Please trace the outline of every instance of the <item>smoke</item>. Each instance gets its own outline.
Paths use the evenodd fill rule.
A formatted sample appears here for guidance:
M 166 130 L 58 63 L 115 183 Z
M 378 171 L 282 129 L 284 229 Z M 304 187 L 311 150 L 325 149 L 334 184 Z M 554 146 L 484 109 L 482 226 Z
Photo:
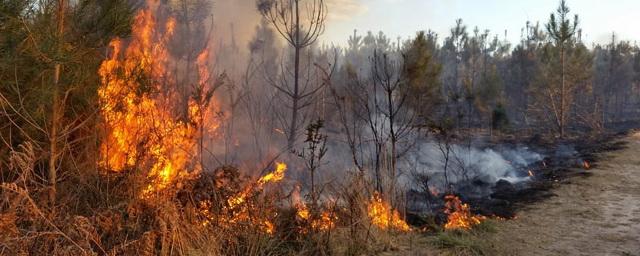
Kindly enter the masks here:
M 430 177 L 430 186 L 446 189 L 448 183 L 454 186 L 469 183 L 480 183 L 493 185 L 500 180 L 504 180 L 514 183 L 518 183 L 529 180 L 527 173 L 529 166 L 544 159 L 541 154 L 531 151 L 528 147 L 520 146 L 511 147 L 504 145 L 493 148 L 480 148 L 464 145 L 445 145 L 432 142 L 426 142 L 417 146 L 417 150 L 408 157 L 408 162 L 414 171 Z
M 364 13 L 368 10 L 366 6 L 363 2 L 365 0 L 326 0 L 328 11 L 328 21 L 330 26 L 338 22 L 342 22 L 360 14 Z
M 230 45 L 234 44 L 238 46 L 242 54 L 247 54 L 248 46 L 255 34 L 256 27 L 260 22 L 262 18 L 256 7 L 256 0 L 214 0 L 213 4 L 212 13 L 214 21 L 214 43 Z M 325 34 L 334 29 L 338 29 L 342 30 L 343 22 L 368 11 L 364 0 L 324 0 L 328 11 L 327 16 Z M 349 31 L 353 30 L 350 27 Z
M 243 54 L 247 54 L 248 50 L 249 44 L 255 33 L 256 27 L 259 23 L 261 19 L 261 15 L 257 10 L 255 0 L 214 0 L 212 9 L 213 21 L 213 43 L 217 45 L 234 45 L 238 47 L 239 51 Z

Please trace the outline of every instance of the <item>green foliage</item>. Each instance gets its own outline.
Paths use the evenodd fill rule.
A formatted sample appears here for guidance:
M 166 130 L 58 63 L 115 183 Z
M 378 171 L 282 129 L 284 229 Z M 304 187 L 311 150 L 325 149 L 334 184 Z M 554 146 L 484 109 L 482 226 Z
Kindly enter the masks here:
M 129 34 L 132 11 L 127 0 L 104 1 L 90 0 L 73 1 L 64 11 L 64 23 L 62 35 L 58 31 L 57 1 L 17 0 L 0 0 L 0 67 L 0 93 L 7 102 L 4 109 L 0 109 L 0 137 L 7 138 L 12 147 L 28 141 L 37 145 L 39 161 L 45 161 L 49 156 L 48 148 L 53 112 L 53 96 L 57 90 L 60 101 L 61 115 L 58 119 L 60 130 L 56 141 L 65 146 L 60 154 L 60 170 L 90 171 L 95 161 L 96 118 L 97 106 L 97 88 L 100 82 L 97 72 L 99 66 L 104 58 L 103 54 L 105 47 L 113 37 L 122 37 Z M 61 68 L 59 84 L 55 86 L 54 78 L 55 68 L 58 64 Z M 35 173 L 46 173 L 46 168 L 38 164 Z M 6 152 L 0 150 L 0 163 L 7 157 Z M 80 178 L 75 175 L 69 175 L 74 178 Z
M 35 119 L 40 125 L 45 126 L 52 90 L 53 68 L 56 63 L 60 63 L 63 67 L 60 91 L 66 94 L 66 118 L 72 119 L 78 116 L 91 114 L 91 109 L 95 104 L 95 92 L 99 83 L 97 69 L 103 58 L 100 53 L 112 37 L 126 35 L 129 30 L 131 12 L 125 0 L 111 1 L 81 1 L 66 12 L 67 20 L 63 40 L 63 46 L 60 50 L 55 46 L 59 44 L 56 34 L 56 18 L 54 13 L 56 5 L 48 1 L 37 4 L 33 0 L 15 1 L 0 1 L 0 17 L 5 17 L 1 20 L 0 33 L 0 69 L 10 71 L 0 73 L 0 80 L 4 81 L 0 93 L 8 97 L 10 102 L 19 102 L 18 96 L 24 104 L 24 111 Z
M 416 111 L 418 111 L 423 118 L 428 118 L 432 112 L 434 106 L 438 105 L 441 101 L 441 92 L 440 75 L 442 68 L 440 64 L 436 63 L 434 56 L 436 48 L 437 37 L 432 33 L 426 34 L 420 31 L 415 38 L 411 42 L 405 53 L 406 56 L 404 74 L 408 84 L 407 91 L 410 106 Z
M 476 226 L 470 231 L 457 230 L 443 231 L 438 233 L 431 241 L 433 245 L 444 250 L 451 255 L 494 255 L 494 250 L 486 239 L 489 234 L 496 232 L 495 225 L 492 220 L 487 220 Z
M 557 46 L 561 45 L 574 39 L 574 35 L 576 34 L 579 23 L 578 15 L 576 14 L 572 23 L 569 17 L 568 17 L 570 10 L 566 3 L 566 0 L 562 0 L 555 14 L 551 13 L 549 21 L 546 27 L 547 31 L 550 36 L 555 42 Z
M 498 104 L 494 109 L 492 115 L 492 127 L 497 130 L 504 131 L 509 128 L 510 121 L 506 110 L 502 104 Z

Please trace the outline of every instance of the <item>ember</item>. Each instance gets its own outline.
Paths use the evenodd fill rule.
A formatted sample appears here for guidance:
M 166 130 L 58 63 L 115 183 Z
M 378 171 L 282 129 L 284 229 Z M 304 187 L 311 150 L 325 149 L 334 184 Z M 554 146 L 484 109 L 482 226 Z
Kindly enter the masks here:
M 458 196 L 452 195 L 447 195 L 445 198 L 446 202 L 444 211 L 448 216 L 448 222 L 444 225 L 445 229 L 449 230 L 456 229 L 469 230 L 474 226 L 479 224 L 487 218 L 479 215 L 474 215 L 470 212 L 470 208 L 468 204 L 462 203 Z
M 433 188 L 433 187 L 429 189 L 431 194 L 433 194 L 431 195 L 438 197 L 436 196 L 440 195 L 440 193 L 438 189 L 437 188 Z

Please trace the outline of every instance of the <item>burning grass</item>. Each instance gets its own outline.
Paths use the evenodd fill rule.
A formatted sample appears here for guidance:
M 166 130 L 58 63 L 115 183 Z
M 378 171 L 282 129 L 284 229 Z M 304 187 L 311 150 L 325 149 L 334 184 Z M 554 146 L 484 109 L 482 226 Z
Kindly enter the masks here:
M 462 202 L 457 196 L 453 195 L 448 195 L 444 197 L 446 201 L 444 213 L 448 214 L 447 222 L 443 227 L 448 230 L 458 229 L 465 230 L 469 230 L 473 227 L 482 223 L 486 218 L 485 216 L 475 215 L 471 213 L 469 205 Z
M 406 232 L 412 230 L 409 226 L 400 216 L 399 212 L 386 202 L 382 198 L 379 193 L 374 193 L 369 203 L 368 208 L 368 215 L 371 220 L 372 224 L 378 227 L 378 228 L 386 230 L 386 229 L 402 231 Z

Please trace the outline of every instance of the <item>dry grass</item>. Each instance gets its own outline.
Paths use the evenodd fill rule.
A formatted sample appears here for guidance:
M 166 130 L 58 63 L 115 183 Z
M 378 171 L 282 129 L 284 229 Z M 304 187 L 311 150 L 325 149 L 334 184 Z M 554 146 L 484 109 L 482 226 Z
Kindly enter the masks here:
M 240 193 L 248 181 L 234 167 L 222 167 L 216 172 L 182 184 L 180 189 L 144 198 L 137 196 L 136 190 L 142 187 L 145 180 L 133 171 L 126 173 L 112 173 L 88 172 L 81 175 L 73 175 L 65 181 L 58 183 L 58 199 L 55 205 L 48 205 L 47 196 L 48 187 L 40 181 L 34 170 L 38 160 L 30 143 L 17 150 L 12 151 L 7 171 L 2 173 L 11 181 L 2 183 L 0 205 L 0 255 L 32 255 L 46 253 L 50 255 L 332 255 L 336 254 L 362 255 L 388 248 L 392 240 L 388 232 L 375 229 L 366 219 L 367 190 L 363 179 L 354 179 L 352 184 L 340 191 L 336 190 L 336 197 L 347 202 L 346 207 L 338 207 L 334 204 L 323 205 L 316 210 L 328 212 L 339 219 L 334 228 L 326 230 L 313 226 L 311 220 L 302 220 L 296 217 L 296 209 L 281 202 L 288 197 L 278 187 L 252 193 L 247 199 L 247 216 L 229 221 L 232 215 L 242 213 L 242 209 L 226 209 L 225 205 L 230 196 Z M 270 235 L 260 228 L 259 222 L 268 219 L 273 220 L 276 232 Z M 208 202 L 206 209 L 209 214 L 203 215 L 201 204 L 204 200 Z
M 281 186 L 269 186 L 249 194 L 244 205 L 238 208 L 229 208 L 228 199 L 243 192 L 252 182 L 233 167 L 227 166 L 193 180 L 184 181 L 175 189 L 142 198 L 139 192 L 147 180 L 134 170 L 119 173 L 92 171 L 68 174 L 66 179 L 58 183 L 58 196 L 54 205 L 49 205 L 47 198 L 48 187 L 36 172 L 38 161 L 36 150 L 28 143 L 18 149 L 11 151 L 1 187 L 0 208 L 0 255 L 38 255 L 44 253 L 51 255 L 281 255 L 375 255 L 398 252 L 407 240 L 404 232 L 376 227 L 369 219 L 367 209 L 373 190 L 369 181 L 361 175 L 354 174 L 342 184 L 328 185 L 324 195 L 327 199 L 320 205 L 314 207 L 307 202 L 310 209 L 310 219 L 301 219 L 294 204 L 286 202 L 292 200 L 292 195 Z M 330 229 L 318 227 L 314 221 L 321 218 L 323 212 L 336 219 Z M 270 234 L 264 230 L 264 220 L 271 220 L 275 231 Z

